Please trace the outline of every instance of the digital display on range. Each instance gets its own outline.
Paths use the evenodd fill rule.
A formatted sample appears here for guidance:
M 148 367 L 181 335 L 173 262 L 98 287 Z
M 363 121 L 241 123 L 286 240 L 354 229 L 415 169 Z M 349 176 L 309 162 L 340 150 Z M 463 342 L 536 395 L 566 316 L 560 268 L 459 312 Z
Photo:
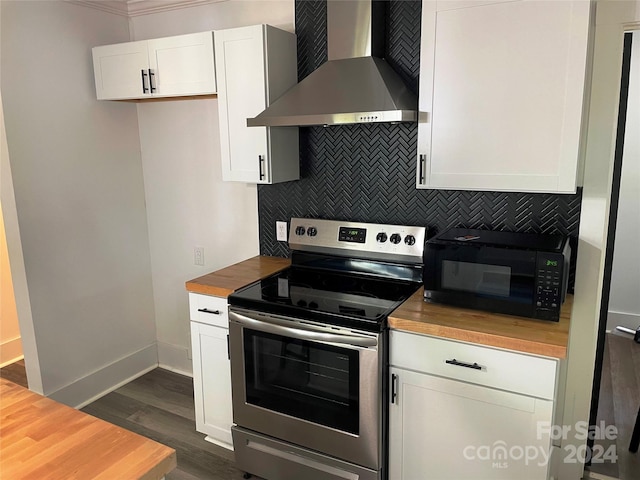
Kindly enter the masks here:
M 340 241 L 358 243 L 365 243 L 366 237 L 366 229 L 362 228 L 339 227 L 339 236 L 338 240 Z

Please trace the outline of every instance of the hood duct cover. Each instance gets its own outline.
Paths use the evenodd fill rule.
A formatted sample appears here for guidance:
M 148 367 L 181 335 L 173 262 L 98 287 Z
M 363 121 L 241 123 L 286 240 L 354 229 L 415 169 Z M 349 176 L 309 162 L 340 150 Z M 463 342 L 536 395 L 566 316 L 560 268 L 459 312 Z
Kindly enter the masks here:
M 328 55 L 329 60 L 289 90 L 255 118 L 247 119 L 247 126 L 292 126 L 325 125 L 382 122 L 417 122 L 417 99 L 387 62 L 380 57 L 384 49 L 385 1 L 369 0 L 327 0 Z

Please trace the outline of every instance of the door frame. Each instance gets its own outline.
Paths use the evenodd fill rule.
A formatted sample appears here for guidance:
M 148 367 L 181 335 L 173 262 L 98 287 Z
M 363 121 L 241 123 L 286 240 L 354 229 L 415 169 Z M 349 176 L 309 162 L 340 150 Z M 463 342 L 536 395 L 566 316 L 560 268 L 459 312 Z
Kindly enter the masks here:
M 633 32 L 629 31 L 624 33 L 624 40 L 621 75 L 616 140 L 613 167 L 613 174 L 611 196 L 609 208 L 609 219 L 608 223 L 603 276 L 603 283 L 597 341 L 596 353 L 589 422 L 590 428 L 596 424 L 605 346 L 607 321 L 609 305 L 614 251 L 615 244 L 621 182 L 628 101 Z M 595 439 L 588 439 L 587 444 L 591 453 Z M 587 466 L 592 462 L 588 461 Z
M 576 269 L 575 291 L 568 345 L 565 390 L 560 402 L 558 422 L 567 430 L 560 442 L 560 451 L 555 461 L 556 478 L 579 480 L 583 476 L 585 464 L 584 457 L 569 455 L 572 451 L 586 454 L 587 441 L 583 432 L 583 424 L 587 425 L 590 418 L 600 323 L 603 300 L 608 301 L 608 295 L 604 295 L 607 280 L 605 274 L 611 207 L 614 195 L 614 165 L 620 93 L 624 36 L 626 32 L 640 29 L 640 0 L 631 0 L 622 2 L 594 1 L 593 34 L 590 83 L 585 100 L 589 117 L 585 120 L 583 186 Z

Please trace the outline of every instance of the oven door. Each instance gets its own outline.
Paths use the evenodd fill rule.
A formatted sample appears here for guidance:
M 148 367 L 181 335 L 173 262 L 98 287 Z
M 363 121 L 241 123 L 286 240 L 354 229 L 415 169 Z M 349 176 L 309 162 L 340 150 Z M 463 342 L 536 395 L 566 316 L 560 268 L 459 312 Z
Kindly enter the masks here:
M 231 363 L 234 423 L 242 427 L 363 466 L 378 471 L 381 467 L 382 409 L 381 393 L 382 363 L 380 356 L 382 349 L 380 334 L 327 326 L 314 322 L 270 315 L 232 308 L 229 314 Z

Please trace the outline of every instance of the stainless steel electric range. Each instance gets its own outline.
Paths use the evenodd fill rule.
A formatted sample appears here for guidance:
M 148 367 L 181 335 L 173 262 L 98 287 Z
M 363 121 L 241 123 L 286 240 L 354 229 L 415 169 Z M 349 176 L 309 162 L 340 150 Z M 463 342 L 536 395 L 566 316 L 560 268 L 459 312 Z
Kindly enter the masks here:
M 237 466 L 246 472 L 271 480 L 386 479 L 387 393 L 388 388 L 387 316 L 420 286 L 422 279 L 422 257 L 425 238 L 425 227 L 372 224 L 293 218 L 290 224 L 291 267 L 237 291 L 229 297 L 230 345 L 234 425 L 232 432 Z

